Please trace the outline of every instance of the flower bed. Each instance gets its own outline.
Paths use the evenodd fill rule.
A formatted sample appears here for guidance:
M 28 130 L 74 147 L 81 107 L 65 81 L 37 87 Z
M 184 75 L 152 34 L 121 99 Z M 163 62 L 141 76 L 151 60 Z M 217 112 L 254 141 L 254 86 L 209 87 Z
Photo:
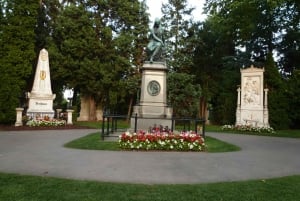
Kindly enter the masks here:
M 153 131 L 150 132 L 140 131 L 138 133 L 134 133 L 126 132 L 119 136 L 119 145 L 122 149 L 133 150 L 157 150 L 190 151 L 205 151 L 205 147 L 204 138 L 197 134 L 190 132 L 183 132 L 179 134 L 175 134 L 171 132 L 167 132 Z
M 238 126 L 230 125 L 223 125 L 221 128 L 222 130 L 233 131 L 252 132 L 250 133 L 265 133 L 274 134 L 276 133 L 272 127 L 256 127 L 249 125 L 236 125 Z
M 26 125 L 32 127 L 38 127 L 55 126 L 62 126 L 66 125 L 66 121 L 64 120 L 59 120 L 55 119 L 47 120 L 43 119 L 37 120 L 38 119 L 34 120 L 31 120 L 27 121 Z

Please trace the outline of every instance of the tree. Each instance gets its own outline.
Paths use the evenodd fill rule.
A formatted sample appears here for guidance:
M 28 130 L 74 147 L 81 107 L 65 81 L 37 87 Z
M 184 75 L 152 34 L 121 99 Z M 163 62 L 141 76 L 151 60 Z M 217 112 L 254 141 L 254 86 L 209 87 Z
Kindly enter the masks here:
M 63 85 L 69 88 L 74 88 L 74 91 L 78 91 L 82 97 L 86 97 L 90 100 L 93 110 L 97 107 L 103 107 L 116 108 L 122 100 L 126 94 L 120 92 L 124 89 L 123 81 L 132 75 L 134 70 L 138 68 L 141 63 L 143 55 L 143 47 L 145 42 L 148 25 L 148 19 L 143 2 L 135 1 L 113 1 L 105 2 L 104 1 L 66 1 L 60 13 L 57 17 L 53 33 L 51 36 L 54 42 L 50 48 L 53 53 L 53 59 L 56 63 L 54 64 L 53 73 L 53 78 L 63 82 Z M 95 118 L 94 114 L 91 114 L 91 121 Z M 140 21 L 136 20 L 137 15 Z
M 270 89 L 269 100 L 269 109 L 271 126 L 278 128 L 286 128 L 289 123 L 289 118 L 287 113 L 288 107 L 286 97 L 286 83 L 282 78 L 293 69 L 297 68 L 295 64 L 297 60 L 294 59 L 298 53 L 297 30 L 299 23 L 299 18 L 297 14 L 299 10 L 299 3 L 293 0 L 285 1 L 281 0 L 269 1 L 261 1 L 257 0 L 245 1 L 235 1 L 227 0 L 223 1 L 217 0 L 210 0 L 206 2 L 206 11 L 214 18 L 218 19 L 218 24 L 222 27 L 226 27 L 226 31 L 223 31 L 224 35 L 227 33 L 232 36 L 233 46 L 236 50 L 233 56 L 237 64 L 244 59 L 244 63 L 241 66 L 247 66 L 250 62 L 256 66 L 265 67 L 265 82 Z M 281 58 L 279 63 L 274 63 L 274 52 L 280 52 L 279 55 Z M 279 119 L 277 114 L 285 114 Z M 240 61 L 240 56 L 244 57 Z M 240 53 L 243 48 L 242 55 Z
M 199 84 L 195 84 L 195 76 L 184 73 L 169 73 L 168 76 L 168 100 L 171 104 L 173 108 L 173 114 L 174 116 L 185 117 L 197 117 L 198 107 L 198 102 L 201 92 L 201 88 Z
M 162 24 L 165 29 L 166 50 L 166 54 L 168 65 L 170 69 L 176 72 L 182 72 L 189 73 L 192 63 L 192 57 L 194 49 L 195 40 L 196 24 L 192 19 L 192 12 L 195 8 L 189 8 L 188 5 L 187 0 L 169 0 L 167 4 L 162 4 L 162 11 L 163 15 L 162 20 Z
M 219 22 L 221 19 L 217 16 L 211 16 L 203 23 L 201 28 L 197 34 L 199 39 L 197 43 L 197 47 L 194 54 L 193 62 L 194 64 L 192 72 L 196 75 L 197 82 L 201 84 L 202 90 L 199 106 L 200 109 L 199 114 L 200 117 L 205 117 L 208 109 L 213 109 L 213 111 L 210 118 L 218 123 L 224 119 L 219 115 L 228 112 L 228 108 L 224 108 L 224 97 L 219 95 L 226 93 L 224 90 L 224 86 L 221 82 L 225 81 L 226 78 L 229 82 L 232 80 L 231 77 L 223 75 L 223 72 L 230 72 L 234 69 L 228 65 L 224 65 L 224 57 L 229 57 L 235 55 L 235 47 L 233 43 L 233 37 L 228 27 Z M 224 69 L 224 67 L 230 68 L 228 70 Z M 214 119 L 212 119 L 214 113 L 218 116 L 214 115 Z M 227 93 L 231 93 L 229 90 Z M 216 107 L 220 104 L 220 107 Z M 230 73 L 225 73 L 227 75 Z
M 27 83 L 30 77 L 35 57 L 34 47 L 35 41 L 35 35 L 34 30 L 37 24 L 36 20 L 38 7 L 39 5 L 37 1 L 31 0 L 12 0 L 0 2 L 1 14 L 0 43 L 1 47 L 0 52 L 0 70 L 1 74 L 0 79 L 0 103 L 0 123 L 12 123 L 15 119 L 15 108 L 19 106 L 19 98 L 24 95 L 24 93 L 27 89 Z
M 166 51 L 166 59 L 170 73 L 168 77 L 168 85 L 169 89 L 168 94 L 169 100 L 174 109 L 174 115 L 181 116 L 198 116 L 197 112 L 199 108 L 198 102 L 200 97 L 200 85 L 195 82 L 196 79 L 192 71 L 193 61 L 193 57 L 196 46 L 195 45 L 198 38 L 196 34 L 198 26 L 198 23 L 193 21 L 192 16 L 192 12 L 194 8 L 189 8 L 187 0 L 169 0 L 167 4 L 162 4 L 162 11 L 163 15 L 162 20 L 162 25 L 165 29 Z
M 271 53 L 267 55 L 266 61 L 264 65 L 265 69 L 264 77 L 266 86 L 269 90 L 268 102 L 269 116 L 269 122 L 272 127 L 276 129 L 286 129 L 289 127 L 290 121 L 288 114 L 289 107 L 288 102 L 289 104 L 287 93 L 287 84 L 282 78 L 275 64 L 272 54 Z
M 56 72 L 52 68 L 56 66 L 56 62 L 53 55 L 57 55 L 57 52 L 54 52 L 55 48 L 49 48 L 54 46 L 52 38 L 54 32 L 54 28 L 56 24 L 56 20 L 60 13 L 62 6 L 58 0 L 50 0 L 52 1 L 44 0 L 39 1 L 39 6 L 37 20 L 37 25 L 35 29 L 36 41 L 35 46 L 35 50 L 37 57 L 41 49 L 45 48 L 49 50 L 50 49 L 49 57 L 51 74 L 52 90 L 56 95 L 56 97 L 54 100 L 54 109 L 58 108 L 62 108 L 63 104 L 64 106 L 66 102 L 63 93 L 65 81 L 55 76 Z M 36 69 L 36 63 L 35 63 L 31 77 L 31 81 L 28 83 L 30 90 L 32 87 L 33 82 Z M 73 103 L 76 103 L 76 100 L 74 98 Z
M 300 112 L 299 114 L 300 108 L 300 99 L 296 97 L 300 97 L 300 89 L 299 91 L 300 85 L 300 71 L 295 69 L 292 75 L 288 81 L 288 91 L 286 96 L 292 98 L 288 98 L 287 105 L 288 103 L 289 107 L 288 111 L 284 111 L 287 112 L 289 114 L 290 120 L 290 128 L 299 129 L 300 127 Z

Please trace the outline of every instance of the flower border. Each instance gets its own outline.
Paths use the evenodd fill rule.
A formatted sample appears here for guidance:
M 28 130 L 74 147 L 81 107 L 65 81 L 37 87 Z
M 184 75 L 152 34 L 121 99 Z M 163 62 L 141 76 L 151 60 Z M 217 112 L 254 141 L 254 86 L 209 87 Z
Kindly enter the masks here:
M 66 121 L 64 120 L 56 120 L 58 119 L 47 120 L 41 119 L 43 120 L 31 120 L 27 121 L 26 125 L 32 127 L 38 127 L 55 126 L 62 126 L 66 125 Z
M 119 144 L 120 148 L 127 150 L 156 150 L 179 151 L 205 151 L 206 146 L 204 138 L 200 135 L 192 132 L 182 132 L 179 134 L 175 134 L 171 132 L 151 132 L 139 131 L 135 133 L 126 132 L 119 136 Z
M 248 132 L 260 134 L 261 133 L 276 134 L 275 130 L 271 127 L 257 127 L 249 125 L 223 125 L 221 128 L 221 130 L 230 131 L 237 131 Z

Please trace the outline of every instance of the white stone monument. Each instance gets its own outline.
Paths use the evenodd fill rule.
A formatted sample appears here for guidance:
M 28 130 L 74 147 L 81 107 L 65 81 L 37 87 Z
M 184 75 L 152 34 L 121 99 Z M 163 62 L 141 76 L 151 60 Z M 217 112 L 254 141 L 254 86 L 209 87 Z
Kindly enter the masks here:
M 172 117 L 172 108 L 167 106 L 167 83 L 166 79 L 167 75 L 167 67 L 165 62 L 145 62 L 142 68 L 142 74 L 141 95 L 139 105 L 134 106 L 131 121 L 131 128 L 134 128 L 135 114 L 137 117 L 137 129 L 147 129 L 155 124 L 160 125 L 167 126 L 171 129 Z
M 56 95 L 52 93 L 50 75 L 49 60 L 48 53 L 46 49 L 42 49 L 39 54 L 38 62 L 36 70 L 35 75 L 32 91 L 28 93 L 29 103 L 27 112 L 27 116 L 34 118 L 42 118 L 46 116 L 53 118 L 55 113 L 53 109 L 53 99 L 54 101 Z
M 251 66 L 250 68 L 242 69 L 240 70 L 241 74 L 241 86 L 239 86 L 237 90 L 238 94 L 237 102 L 236 119 L 236 125 L 250 125 L 256 127 L 269 127 L 269 120 L 267 100 L 267 95 L 268 89 L 263 89 L 264 82 L 264 78 L 263 74 L 264 72 L 264 68 L 258 68 Z

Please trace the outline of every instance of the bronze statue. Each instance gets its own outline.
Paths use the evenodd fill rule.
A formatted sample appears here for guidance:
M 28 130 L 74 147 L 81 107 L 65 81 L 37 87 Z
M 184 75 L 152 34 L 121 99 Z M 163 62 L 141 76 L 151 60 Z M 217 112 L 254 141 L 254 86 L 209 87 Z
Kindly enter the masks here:
M 163 59 L 164 45 L 165 47 L 163 35 L 163 30 L 160 23 L 160 19 L 158 18 L 156 18 L 152 30 L 151 28 L 150 38 L 149 38 L 150 40 L 147 46 L 147 51 L 150 63 L 151 63 L 154 61 L 162 61 Z

